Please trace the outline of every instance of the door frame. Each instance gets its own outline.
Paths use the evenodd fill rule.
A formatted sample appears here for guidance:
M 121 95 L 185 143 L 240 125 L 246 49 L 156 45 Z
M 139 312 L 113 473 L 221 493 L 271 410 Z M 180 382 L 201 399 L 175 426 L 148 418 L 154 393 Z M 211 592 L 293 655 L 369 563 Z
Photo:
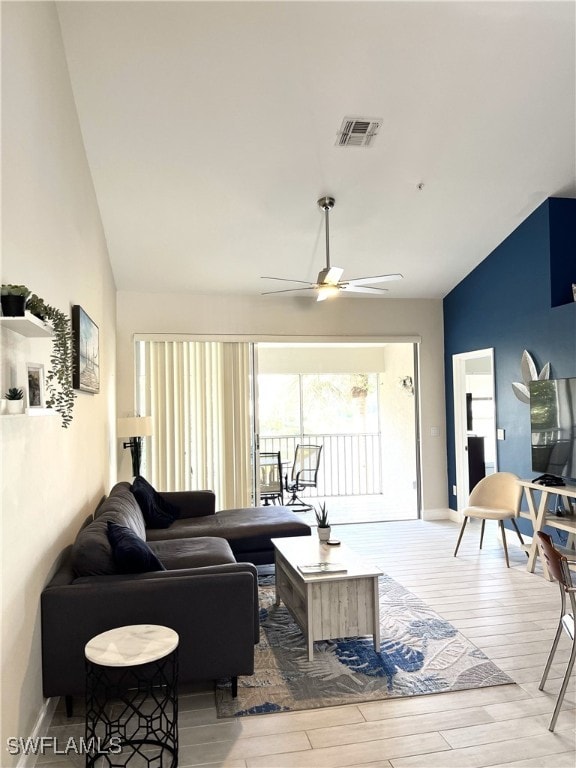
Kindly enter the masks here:
M 457 511 L 466 508 L 470 491 L 469 487 L 468 466 L 466 403 L 466 361 L 482 358 L 489 358 L 491 367 L 493 426 L 494 469 L 498 472 L 496 409 L 495 372 L 494 365 L 494 348 L 487 348 L 453 355 L 454 431 Z

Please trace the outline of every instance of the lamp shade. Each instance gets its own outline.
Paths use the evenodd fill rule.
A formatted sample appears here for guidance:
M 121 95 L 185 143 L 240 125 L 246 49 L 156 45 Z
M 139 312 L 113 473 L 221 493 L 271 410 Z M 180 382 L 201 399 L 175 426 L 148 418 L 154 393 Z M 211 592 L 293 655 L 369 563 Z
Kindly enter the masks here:
M 117 437 L 143 437 L 153 435 L 152 426 L 152 417 L 147 416 L 143 417 L 137 417 L 117 418 Z

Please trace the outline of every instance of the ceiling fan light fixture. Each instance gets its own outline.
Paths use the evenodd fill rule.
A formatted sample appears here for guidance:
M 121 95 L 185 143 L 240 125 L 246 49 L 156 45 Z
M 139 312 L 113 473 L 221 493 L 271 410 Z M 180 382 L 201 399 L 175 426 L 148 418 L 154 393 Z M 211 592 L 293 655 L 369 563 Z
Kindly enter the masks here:
M 337 284 L 323 284 L 318 286 L 317 293 L 317 301 L 319 302 L 335 296 L 339 293 L 339 288 Z

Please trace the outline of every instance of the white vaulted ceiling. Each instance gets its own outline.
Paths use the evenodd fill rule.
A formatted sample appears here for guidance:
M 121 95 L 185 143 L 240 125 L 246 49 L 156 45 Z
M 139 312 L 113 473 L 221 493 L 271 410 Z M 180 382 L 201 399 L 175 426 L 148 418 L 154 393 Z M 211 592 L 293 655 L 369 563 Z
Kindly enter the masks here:
M 328 2 L 64 2 L 57 4 L 73 91 L 117 285 L 120 290 L 257 293 L 289 286 L 259 279 L 264 275 L 313 280 L 324 263 L 323 215 L 315 203 L 322 194 L 336 197 L 330 220 L 332 263 L 344 268 L 344 278 L 401 271 L 406 279 L 388 285 L 390 297 L 442 297 L 482 260 L 548 196 L 575 196 L 575 6 L 573 2 Z M 336 132 L 347 115 L 383 118 L 379 134 L 370 149 L 335 147 Z

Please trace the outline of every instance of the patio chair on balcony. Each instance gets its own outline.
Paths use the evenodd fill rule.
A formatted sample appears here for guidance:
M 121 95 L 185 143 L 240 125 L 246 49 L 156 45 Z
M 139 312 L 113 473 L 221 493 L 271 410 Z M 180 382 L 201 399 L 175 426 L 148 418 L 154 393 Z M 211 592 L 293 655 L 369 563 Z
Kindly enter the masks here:
M 309 510 L 313 508 L 311 504 L 308 504 L 300 498 L 298 494 L 310 488 L 316 488 L 322 449 L 321 445 L 299 444 L 296 447 L 294 459 L 290 475 L 290 478 L 286 477 L 285 488 L 291 495 L 290 499 L 287 501 L 286 506 L 292 506 L 301 511 Z
M 260 500 L 264 506 L 278 503 L 283 505 L 283 485 L 281 455 L 280 452 L 262 452 L 260 455 L 259 476 L 260 480 L 259 485 L 259 490 Z

